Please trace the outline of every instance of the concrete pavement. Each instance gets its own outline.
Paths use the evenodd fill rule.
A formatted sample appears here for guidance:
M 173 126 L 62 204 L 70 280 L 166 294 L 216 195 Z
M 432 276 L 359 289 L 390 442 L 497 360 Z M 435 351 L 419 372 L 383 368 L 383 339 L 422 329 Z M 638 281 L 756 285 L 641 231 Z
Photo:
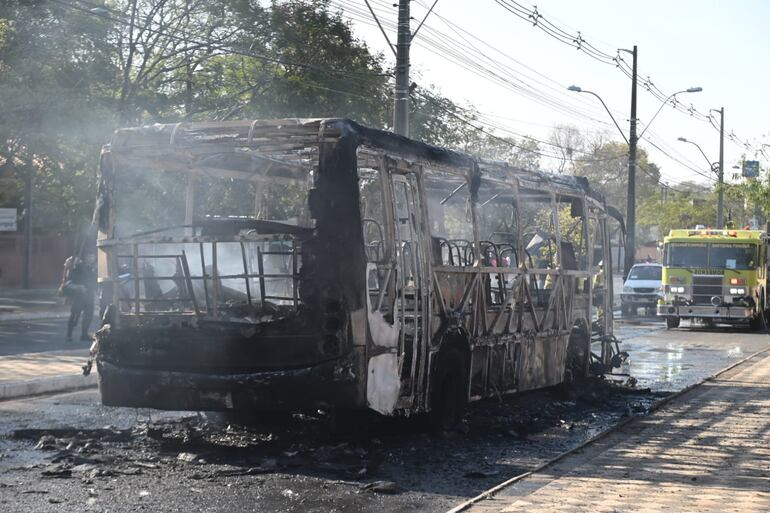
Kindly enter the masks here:
M 734 368 L 683 394 L 649 416 L 634 420 L 615 432 L 545 468 L 501 489 L 493 496 L 462 510 L 474 513 L 507 512 L 603 512 L 626 511 L 650 513 L 677 512 L 728 512 L 743 513 L 770 511 L 770 371 L 770 351 L 766 350 Z
M 96 370 L 89 376 L 82 376 L 82 366 L 86 363 L 88 356 L 88 349 L 79 349 L 64 351 L 54 351 L 38 353 L 28 353 L 4 356 L 0 356 L 0 400 L 4 400 L 47 393 L 91 387 L 96 385 Z
M 91 341 L 65 342 L 66 326 L 69 308 L 64 299 L 57 296 L 55 289 L 2 289 L 0 293 L 0 400 L 4 400 L 40 394 L 49 393 L 95 386 L 96 376 L 83 377 L 81 368 L 86 362 Z M 97 327 L 95 316 L 91 329 Z

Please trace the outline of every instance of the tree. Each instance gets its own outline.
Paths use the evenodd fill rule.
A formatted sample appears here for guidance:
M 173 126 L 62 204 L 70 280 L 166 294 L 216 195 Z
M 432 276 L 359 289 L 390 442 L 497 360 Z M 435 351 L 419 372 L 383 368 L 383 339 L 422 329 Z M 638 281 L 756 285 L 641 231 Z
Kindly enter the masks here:
M 607 143 L 600 139 L 599 144 L 593 145 L 579 160 L 575 159 L 575 175 L 587 177 L 593 186 L 605 194 L 608 203 L 617 208 L 622 212 L 626 212 L 627 198 L 628 170 L 628 148 L 626 144 L 612 141 Z M 649 161 L 647 152 L 642 148 L 637 149 L 636 193 L 637 203 L 644 199 L 658 194 L 660 185 L 660 170 L 657 165 Z
M 20 204 L 21 174 L 32 179 L 36 214 L 32 220 L 37 231 L 54 232 L 74 232 L 79 221 L 88 218 L 89 204 L 93 201 L 94 167 L 99 145 L 110 130 L 109 115 L 104 107 L 104 88 L 100 86 L 109 75 L 109 47 L 104 41 L 108 26 L 100 21 L 75 15 L 60 5 L 41 1 L 7 0 L 0 7 L 0 104 L 4 106 L 0 124 L 0 161 L 17 163 L 17 181 L 12 194 L 2 199 L 8 206 Z
M 577 127 L 569 125 L 559 125 L 554 126 L 548 141 L 553 144 L 553 147 L 559 156 L 559 163 L 558 172 L 563 173 L 568 172 L 572 175 L 576 170 L 574 159 L 576 153 L 583 151 L 585 144 L 585 138 Z
M 269 3 L 250 0 L 112 0 L 103 4 L 38 0 L 7 0 L 0 4 L 0 104 L 5 106 L 0 123 L 0 165 L 9 160 L 34 175 L 37 231 L 70 233 L 90 218 L 99 150 L 117 127 L 147 123 L 281 117 L 348 117 L 373 127 L 389 129 L 392 117 L 392 70 L 386 69 L 383 55 L 373 53 L 355 34 L 329 0 L 274 0 Z M 415 139 L 530 168 L 539 167 L 541 152 L 538 141 L 525 137 L 508 137 L 483 128 L 474 107 L 455 103 L 429 87 L 414 90 L 410 132 Z M 580 172 L 598 181 L 615 205 L 623 207 L 625 146 L 584 140 L 573 127 L 557 127 L 554 138 L 564 149 L 562 170 Z M 19 205 L 21 184 L 18 179 L 0 193 L 0 201 L 7 205 Z M 594 167 L 571 155 L 591 145 Z M 642 153 L 639 157 L 654 176 L 657 172 Z M 645 180 L 639 190 L 647 194 Z
M 680 191 L 669 191 L 665 194 L 652 195 L 642 199 L 638 205 L 638 227 L 640 234 L 646 235 L 645 240 L 660 240 L 672 229 L 692 228 L 699 224 L 713 227 L 716 219 L 716 194 L 712 191 L 704 191 L 700 185 L 684 183 L 679 185 Z

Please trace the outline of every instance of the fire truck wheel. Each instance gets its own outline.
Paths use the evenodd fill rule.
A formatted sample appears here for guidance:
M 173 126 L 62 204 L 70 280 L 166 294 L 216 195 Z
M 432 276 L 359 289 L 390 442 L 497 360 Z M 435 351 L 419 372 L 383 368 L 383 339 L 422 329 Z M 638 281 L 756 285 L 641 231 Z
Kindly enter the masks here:
M 667 329 L 671 329 L 678 328 L 680 324 L 680 318 L 676 317 L 667 317 L 666 319 L 666 323 Z

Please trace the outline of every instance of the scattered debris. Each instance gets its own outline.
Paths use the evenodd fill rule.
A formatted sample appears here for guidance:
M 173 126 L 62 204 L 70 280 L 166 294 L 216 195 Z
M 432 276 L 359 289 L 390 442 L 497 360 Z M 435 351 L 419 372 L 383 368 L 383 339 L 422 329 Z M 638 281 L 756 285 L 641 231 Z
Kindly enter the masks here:
M 35 449 L 48 451 L 57 449 L 57 445 L 55 436 L 49 435 L 43 435 L 35 446 Z
M 69 465 L 65 464 L 53 464 L 47 466 L 41 473 L 42 476 L 50 478 L 68 478 L 72 477 L 72 469 Z
M 132 461 L 131 464 L 132 466 L 150 469 L 155 469 L 159 468 L 159 465 L 152 463 L 140 461 Z
M 475 469 L 477 470 L 472 470 L 465 473 L 463 477 L 470 478 L 484 478 L 493 477 L 499 475 L 500 473 L 499 471 L 483 470 Z
M 198 455 L 193 453 L 186 452 L 182 452 L 177 455 L 177 460 L 190 463 L 195 461 L 198 460 Z
M 389 494 L 394 494 L 399 492 L 400 490 L 398 486 L 395 482 L 391 481 L 376 481 L 371 483 L 364 485 L 360 488 L 363 491 L 369 491 L 374 493 Z

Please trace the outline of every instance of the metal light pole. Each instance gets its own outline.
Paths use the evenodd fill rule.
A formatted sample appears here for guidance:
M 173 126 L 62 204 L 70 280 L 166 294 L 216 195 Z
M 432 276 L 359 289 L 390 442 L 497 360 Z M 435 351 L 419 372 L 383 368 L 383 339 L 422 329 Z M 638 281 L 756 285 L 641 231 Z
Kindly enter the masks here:
M 693 145 L 697 148 L 709 165 L 709 170 L 718 175 L 718 171 L 714 170 L 718 163 L 712 162 L 708 157 L 700 146 L 696 143 L 683 137 L 678 137 L 677 141 L 685 142 Z
M 32 182 L 32 167 L 30 164 L 25 173 L 21 174 L 24 184 L 24 263 L 22 279 L 22 284 L 24 289 L 30 289 L 30 276 L 32 257 Z
M 597 94 L 574 85 L 568 87 L 569 91 L 587 93 L 593 95 L 600 101 L 623 138 L 629 147 L 629 162 L 627 198 L 627 228 L 624 267 L 624 276 L 627 276 L 634 263 L 635 243 L 635 220 L 636 216 L 635 201 L 636 153 L 638 139 L 641 138 L 667 102 L 672 98 L 681 93 L 691 93 L 703 91 L 701 87 L 693 87 L 673 93 L 665 99 L 639 136 L 636 135 L 636 76 L 637 48 L 635 45 L 633 51 L 629 51 L 633 56 L 632 101 L 631 109 L 630 132 L 628 139 L 602 98 Z
M 718 189 L 717 218 L 717 228 L 722 229 L 724 226 L 723 211 L 724 210 L 723 201 L 724 167 L 724 108 L 717 109 L 710 109 L 713 111 L 720 113 L 720 137 L 719 156 Z
M 678 137 L 679 141 L 692 144 L 697 148 L 707 162 L 708 162 L 710 171 L 717 175 L 718 182 L 717 187 L 718 196 L 717 213 L 717 228 L 721 229 L 724 227 L 723 218 L 723 158 L 722 148 L 720 148 L 720 161 L 717 163 L 711 161 L 703 150 L 698 144 L 683 137 Z

